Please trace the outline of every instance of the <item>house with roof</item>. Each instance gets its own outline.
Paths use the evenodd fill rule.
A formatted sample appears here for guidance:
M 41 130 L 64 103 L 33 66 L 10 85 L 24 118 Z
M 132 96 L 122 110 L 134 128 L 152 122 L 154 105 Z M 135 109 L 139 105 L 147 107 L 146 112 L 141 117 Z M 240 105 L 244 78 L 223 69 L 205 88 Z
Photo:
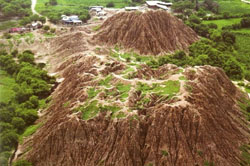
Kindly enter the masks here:
M 140 9 L 137 7 L 125 7 L 125 10 L 128 11 L 135 11 Z
M 69 16 L 63 15 L 61 16 L 62 18 L 62 23 L 65 24 L 78 25 L 82 24 L 82 22 L 79 18 L 79 17 L 75 15 Z
M 164 10 L 168 10 L 171 5 L 172 7 L 172 3 L 170 3 L 159 1 L 146 1 L 146 3 L 149 8 L 158 9 L 159 8 Z

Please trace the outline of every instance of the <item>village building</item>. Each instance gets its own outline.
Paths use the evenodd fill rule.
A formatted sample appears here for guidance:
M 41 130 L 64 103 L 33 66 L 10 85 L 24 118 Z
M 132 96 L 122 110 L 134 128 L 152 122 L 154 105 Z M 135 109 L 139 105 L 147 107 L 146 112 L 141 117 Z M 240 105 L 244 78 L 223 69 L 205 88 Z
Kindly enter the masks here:
M 75 15 L 71 16 L 62 15 L 61 18 L 62 16 L 62 22 L 63 24 L 72 25 L 81 25 L 82 23 L 82 22 L 79 18 L 79 17 Z
M 9 29 L 9 33 L 22 33 L 26 31 L 26 28 L 21 28 L 15 27 L 17 28 L 11 28 Z
M 140 9 L 137 7 L 125 7 L 125 10 L 128 11 L 135 11 Z
M 159 1 L 146 1 L 146 3 L 149 8 L 158 9 L 159 8 L 164 10 L 168 10 L 169 8 L 168 7 L 172 6 L 172 3 L 170 3 Z

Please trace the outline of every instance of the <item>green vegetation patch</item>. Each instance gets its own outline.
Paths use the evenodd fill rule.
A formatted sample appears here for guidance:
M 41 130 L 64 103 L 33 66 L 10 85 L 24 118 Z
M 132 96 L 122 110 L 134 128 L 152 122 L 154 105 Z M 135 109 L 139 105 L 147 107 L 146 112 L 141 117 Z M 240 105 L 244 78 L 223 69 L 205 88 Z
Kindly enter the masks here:
M 93 27 L 93 31 L 98 31 L 101 27 L 101 25 L 96 25 L 98 26 Z
M 147 84 L 139 82 L 137 85 L 136 89 L 139 91 L 143 92 L 143 94 L 150 93 L 155 93 L 159 95 L 173 95 L 179 92 L 180 90 L 180 82 L 178 81 L 168 80 L 170 81 L 166 81 L 161 84 L 156 84 L 156 83 L 151 86 Z
M 120 94 L 121 100 L 121 101 L 125 101 L 125 99 L 130 95 L 128 94 L 131 88 L 131 85 L 127 85 L 120 83 L 116 85 L 116 87 Z
M 247 145 L 243 145 L 240 147 L 242 159 L 243 159 L 240 164 L 243 166 L 248 165 L 250 164 L 250 145 L 249 144 Z
M 161 154 L 164 156 L 168 156 L 168 152 L 165 150 L 161 150 Z
M 89 88 L 87 92 L 88 94 L 88 98 L 91 99 L 97 96 L 99 92 L 100 92 L 102 91 L 95 88 L 90 88 L 90 90 Z
M 99 113 L 100 109 L 97 104 L 98 102 L 99 101 L 95 100 L 93 101 L 89 104 L 86 106 L 81 107 L 80 109 L 82 112 L 82 118 L 83 120 L 87 120 L 92 118 L 94 117 Z
M 12 20 L 8 21 L 0 22 L 0 30 L 4 30 L 14 27 L 18 26 L 18 21 L 14 20 Z
M 26 137 L 27 137 L 35 133 L 39 127 L 40 128 L 42 125 L 42 123 L 40 123 L 38 124 L 29 126 L 24 132 L 21 136 L 20 134 L 19 140 L 22 144 L 23 141 L 23 138 Z
M 0 102 L 8 103 L 11 99 L 12 98 L 15 96 L 15 93 L 12 88 L 16 85 L 15 79 L 13 78 L 6 72 L 2 70 L 0 70 Z
M 250 10 L 250 5 L 245 3 L 241 2 L 241 0 L 220 0 L 219 2 L 218 0 L 219 8 L 220 13 L 229 12 L 231 14 L 248 14 Z
M 239 107 L 240 107 L 242 112 L 247 120 L 250 121 L 250 100 L 244 99 L 241 100 L 243 101 L 238 101 L 238 103 L 237 103 Z
M 110 88 L 111 87 L 110 82 L 113 78 L 113 77 L 114 76 L 110 75 L 108 76 L 104 79 L 100 80 L 99 84 L 100 86 L 104 86 L 108 88 Z
M 241 19 L 242 18 L 233 18 L 231 19 L 227 19 L 213 20 L 203 21 L 204 24 L 208 24 L 213 23 L 217 25 L 220 30 L 222 27 L 234 24 L 240 23 Z
M 95 101 L 88 102 L 83 105 L 79 107 L 74 109 L 75 112 L 80 111 L 82 112 L 82 119 L 84 120 L 88 120 L 93 118 L 97 116 L 99 112 L 108 111 L 112 112 L 112 118 L 115 118 L 116 117 L 115 113 L 119 111 L 120 109 L 121 111 L 121 108 L 116 106 L 108 105 L 104 105 L 104 106 L 100 104 L 99 105 L 97 100 L 93 100 Z
M 185 76 L 181 76 L 180 75 L 179 80 L 182 80 L 187 81 L 187 78 Z

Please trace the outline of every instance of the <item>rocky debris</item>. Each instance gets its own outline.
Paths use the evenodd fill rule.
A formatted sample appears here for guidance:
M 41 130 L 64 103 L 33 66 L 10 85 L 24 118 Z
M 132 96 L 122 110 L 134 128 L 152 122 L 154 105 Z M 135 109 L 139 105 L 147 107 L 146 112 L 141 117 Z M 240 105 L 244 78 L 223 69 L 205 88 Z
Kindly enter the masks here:
M 98 34 L 93 37 L 100 43 L 105 43 L 108 45 L 119 45 L 127 49 L 133 50 L 134 49 L 141 54 L 154 54 L 154 55 L 163 53 L 172 52 L 179 49 L 183 50 L 187 49 L 189 45 L 198 40 L 198 36 L 192 29 L 185 25 L 182 21 L 165 11 L 150 11 L 145 13 L 137 12 L 122 12 L 115 15 L 107 19 L 102 25 Z
M 169 79 L 167 78 L 175 73 L 176 73 L 180 70 L 176 65 L 168 64 L 163 65 L 156 69 L 153 69 L 148 66 L 149 65 L 142 64 L 138 70 L 137 71 L 134 77 L 137 78 L 143 79 L 147 79 L 148 80 L 152 78 L 159 79 Z
M 116 71 L 123 70 L 125 69 L 125 65 L 120 63 L 121 62 L 116 61 L 110 64 L 106 64 L 105 68 L 100 72 L 104 75 L 108 75 L 110 73 L 115 73 Z
M 217 166 L 238 166 L 242 160 L 240 153 L 239 147 L 244 144 L 250 142 L 250 132 L 238 106 L 236 102 L 245 96 L 234 86 L 221 69 L 208 66 L 195 68 L 195 70 L 190 69 L 186 69 L 185 75 L 188 79 L 190 72 L 192 75 L 192 80 L 188 80 L 186 85 L 191 87 L 186 92 L 190 94 L 183 99 L 189 104 L 185 105 L 170 105 L 175 101 L 167 101 L 171 104 L 166 103 L 166 99 L 153 95 L 147 96 L 153 101 L 139 111 L 138 114 L 131 113 L 125 118 L 113 120 L 111 114 L 106 111 L 102 111 L 95 117 L 85 121 L 81 117 L 81 112 L 74 113 L 72 103 L 82 102 L 87 100 L 86 88 L 90 86 L 95 88 L 98 84 L 94 77 L 84 74 L 87 71 L 91 71 L 95 66 L 96 59 L 93 57 L 81 57 L 84 59 L 77 63 L 66 68 L 63 74 L 65 79 L 54 92 L 52 105 L 46 110 L 46 123 L 30 138 L 25 140 L 23 146 L 28 145 L 33 148 L 22 155 L 18 158 L 25 158 L 37 166 L 44 166 L 57 165 L 66 166 L 70 165 L 79 166 L 90 166 L 105 165 L 109 166 L 118 165 L 124 166 L 131 165 L 139 166 L 148 165 L 164 165 L 179 166 L 202 165 L 206 162 L 214 163 Z M 142 92 L 135 91 L 129 95 L 129 106 L 133 107 L 141 100 Z M 104 98 L 106 94 L 100 93 L 98 98 Z M 68 107 L 63 106 L 67 102 L 71 102 Z M 165 68 L 171 72 L 170 66 Z M 119 106 L 119 101 L 114 103 Z

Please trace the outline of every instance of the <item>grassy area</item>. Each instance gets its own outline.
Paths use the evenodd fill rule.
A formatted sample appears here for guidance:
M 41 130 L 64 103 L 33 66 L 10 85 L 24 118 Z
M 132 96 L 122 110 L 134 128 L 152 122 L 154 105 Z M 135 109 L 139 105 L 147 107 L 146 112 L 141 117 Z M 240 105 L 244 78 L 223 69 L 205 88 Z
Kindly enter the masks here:
M 110 82 L 113 78 L 113 77 L 114 76 L 110 75 L 108 76 L 104 79 L 99 82 L 100 87 L 101 86 L 104 86 L 108 88 L 110 88 L 111 87 Z
M 90 88 L 90 90 L 89 88 L 87 92 L 88 94 L 88 98 L 91 99 L 95 97 L 96 95 L 97 97 L 97 94 L 102 90 L 97 90 L 94 88 Z
M 6 21 L 0 22 L 0 30 L 4 30 L 14 27 L 18 26 L 18 21 L 14 20 L 9 20 L 11 21 Z
M 238 23 L 240 23 L 241 19 L 242 18 L 234 18 L 232 19 L 227 19 L 213 20 L 203 21 L 204 24 L 214 23 L 215 24 L 218 26 L 218 29 L 221 29 L 222 27 Z
M 80 6 L 87 6 L 85 7 L 92 6 L 100 5 L 102 6 L 106 6 L 107 3 L 112 2 L 114 3 L 116 8 L 121 8 L 127 6 L 129 1 L 121 0 L 57 0 L 58 4 L 59 5 L 53 6 L 54 11 L 55 10 L 70 9 L 78 8 Z M 46 2 L 49 2 L 49 0 L 37 0 L 36 10 L 39 12 L 40 12 L 46 9 L 47 7 L 45 5 Z
M 27 137 L 35 133 L 39 127 L 40 128 L 42 125 L 42 123 L 40 123 L 38 124 L 29 126 L 19 138 L 20 143 L 24 142 L 23 141 L 23 138 L 26 137 Z
M 149 85 L 144 83 L 138 83 L 136 88 L 137 90 L 142 92 L 143 94 L 150 93 L 155 93 L 159 95 L 169 95 L 171 96 L 179 92 L 180 88 L 180 82 L 178 81 L 174 81 L 170 80 L 168 81 L 163 82 L 165 83 L 159 84 L 152 84 L 152 86 Z
M 104 106 L 100 104 L 99 105 L 97 100 L 95 100 L 88 103 L 88 102 L 83 105 L 79 107 L 74 109 L 75 112 L 81 111 L 82 113 L 82 119 L 84 120 L 88 120 L 93 118 L 98 115 L 99 112 L 104 111 L 108 111 L 112 112 L 112 118 L 120 118 L 125 117 L 125 114 L 121 113 L 120 113 L 116 115 L 116 114 L 121 108 L 116 106 L 106 105 L 104 105 Z
M 120 94 L 121 101 L 125 101 L 125 99 L 129 96 L 128 92 L 130 91 L 131 87 L 131 85 L 126 85 L 119 83 L 119 85 L 118 83 L 116 87 Z
M 15 96 L 15 92 L 12 89 L 15 84 L 16 86 L 15 79 L 11 77 L 4 71 L 0 70 L 0 102 L 8 102 L 12 99 L 11 98 Z
M 241 2 L 241 0 L 219 0 L 217 1 L 220 6 L 219 9 L 220 13 L 229 12 L 231 14 L 243 14 L 250 13 L 250 4 L 248 4 Z
M 250 40 L 250 29 L 246 30 L 247 29 L 244 29 L 240 30 L 234 31 L 236 36 L 236 47 L 237 49 L 239 54 L 237 55 L 236 59 L 240 62 L 242 62 L 242 64 L 245 64 L 245 68 L 249 70 L 250 68 L 250 54 L 249 50 Z

